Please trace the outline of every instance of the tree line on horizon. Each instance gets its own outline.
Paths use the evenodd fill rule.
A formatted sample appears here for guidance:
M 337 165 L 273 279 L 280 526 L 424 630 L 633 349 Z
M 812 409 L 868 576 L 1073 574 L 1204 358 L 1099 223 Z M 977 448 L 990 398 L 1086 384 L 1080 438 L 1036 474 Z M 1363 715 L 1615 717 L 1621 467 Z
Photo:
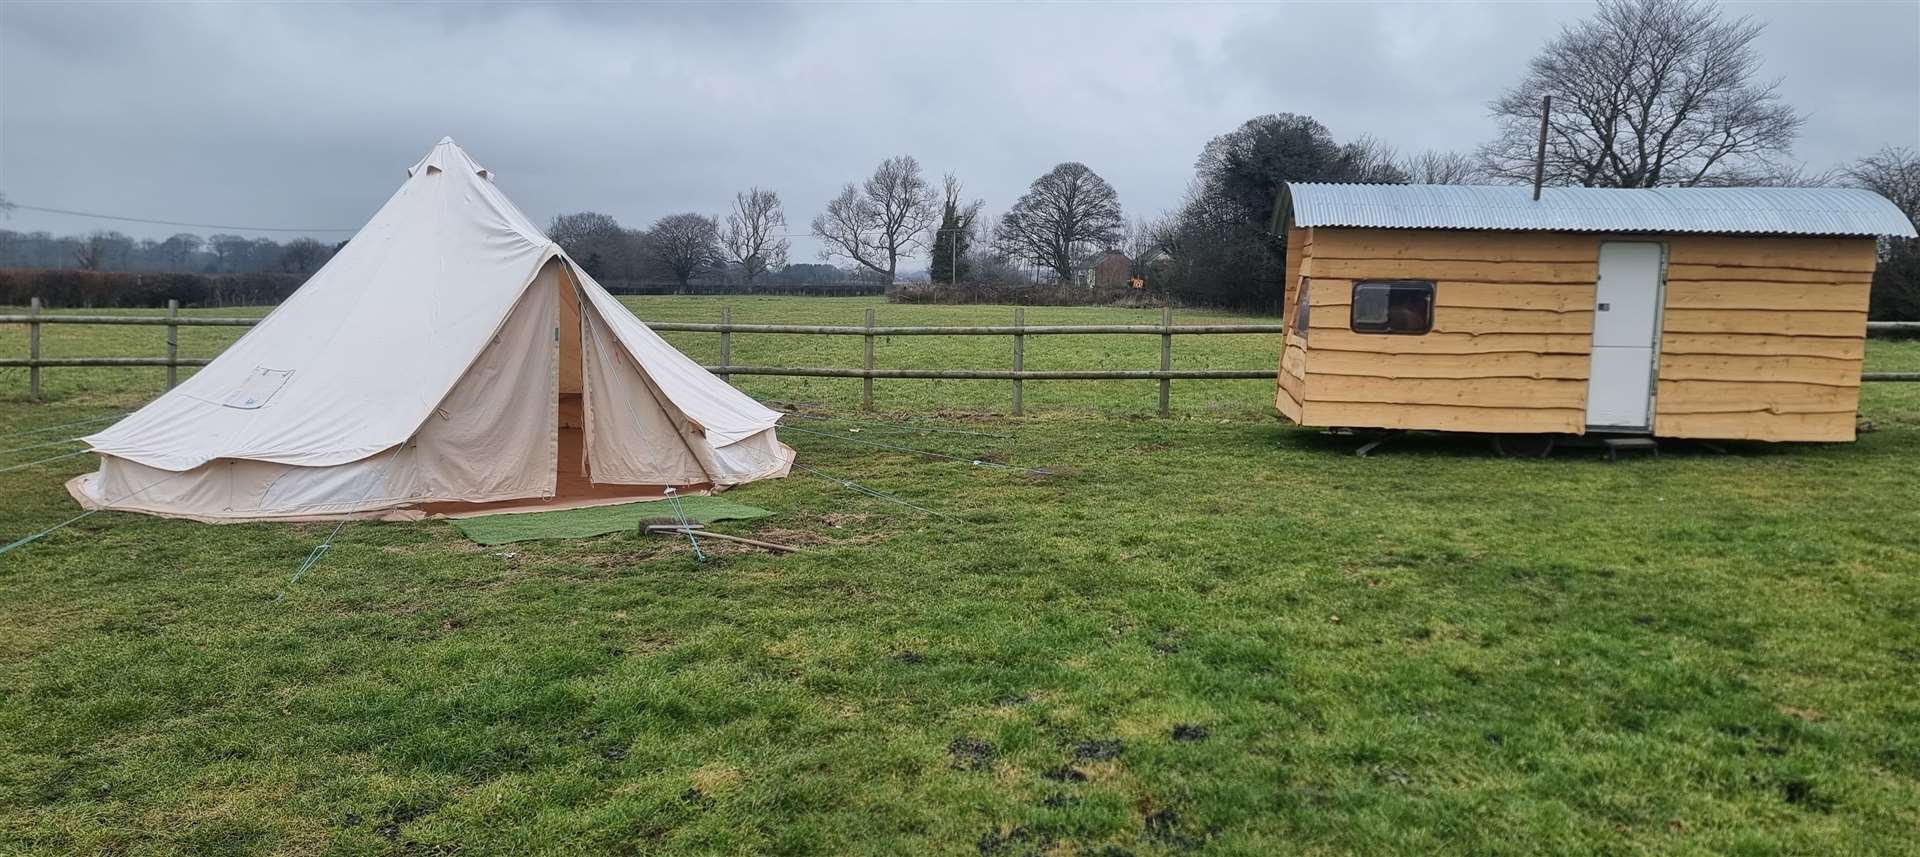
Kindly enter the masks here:
M 196 274 L 247 274 L 260 273 L 310 275 L 326 263 L 346 242 L 327 243 L 306 236 L 282 243 L 269 238 L 252 238 L 231 234 L 216 234 L 205 237 L 184 231 L 164 239 L 137 239 L 115 230 L 98 231 L 85 235 L 56 235 L 45 231 L 23 232 L 0 229 L 0 269 L 65 269 L 94 272 L 184 273 Z M 0 210 L 7 204 L 0 198 Z

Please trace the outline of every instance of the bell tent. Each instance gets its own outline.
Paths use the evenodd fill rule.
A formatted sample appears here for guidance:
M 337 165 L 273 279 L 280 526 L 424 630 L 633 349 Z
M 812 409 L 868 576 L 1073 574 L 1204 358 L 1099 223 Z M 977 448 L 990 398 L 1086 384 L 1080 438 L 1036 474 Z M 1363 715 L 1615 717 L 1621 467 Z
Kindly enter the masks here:
M 780 414 L 739 392 L 669 345 L 625 309 L 515 207 L 468 155 L 448 137 L 413 166 L 400 189 L 327 265 L 230 348 L 181 385 L 86 441 L 100 457 L 100 469 L 69 482 L 70 493 L 85 507 L 124 510 L 213 522 L 427 516 L 578 507 L 661 496 L 666 487 L 693 494 L 787 474 L 795 453 L 774 434 Z

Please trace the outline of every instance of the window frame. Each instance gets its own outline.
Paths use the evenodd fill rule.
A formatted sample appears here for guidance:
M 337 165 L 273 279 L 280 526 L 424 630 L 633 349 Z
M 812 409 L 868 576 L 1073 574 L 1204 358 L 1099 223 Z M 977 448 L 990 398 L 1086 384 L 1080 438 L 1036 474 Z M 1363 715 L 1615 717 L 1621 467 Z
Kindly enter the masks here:
M 1309 277 L 1301 276 L 1297 285 L 1293 311 L 1291 334 L 1303 342 L 1308 341 L 1310 328 L 1311 301 L 1309 296 L 1310 288 Z
M 1432 332 L 1436 305 L 1437 283 L 1431 280 L 1399 279 L 1368 279 L 1353 281 L 1349 307 L 1349 328 L 1351 332 L 1369 335 L 1421 336 Z M 1426 310 L 1422 326 L 1417 329 L 1393 329 L 1392 294 L 1396 289 L 1420 289 L 1426 293 Z M 1384 327 L 1363 326 L 1354 314 L 1354 308 L 1358 306 L 1362 288 L 1387 287 L 1388 317 Z

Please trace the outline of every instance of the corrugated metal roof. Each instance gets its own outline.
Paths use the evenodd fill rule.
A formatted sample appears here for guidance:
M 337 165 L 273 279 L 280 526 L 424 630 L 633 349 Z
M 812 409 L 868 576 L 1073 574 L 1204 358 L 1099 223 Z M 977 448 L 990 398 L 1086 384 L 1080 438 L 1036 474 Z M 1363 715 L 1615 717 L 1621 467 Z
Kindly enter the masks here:
M 1916 237 L 1913 223 L 1890 201 L 1868 190 L 1834 188 L 1679 188 L 1635 189 L 1563 187 L 1543 188 L 1541 200 L 1531 200 L 1531 187 L 1511 186 L 1288 183 L 1287 204 L 1295 226 L 1497 230 L 1736 233 Z

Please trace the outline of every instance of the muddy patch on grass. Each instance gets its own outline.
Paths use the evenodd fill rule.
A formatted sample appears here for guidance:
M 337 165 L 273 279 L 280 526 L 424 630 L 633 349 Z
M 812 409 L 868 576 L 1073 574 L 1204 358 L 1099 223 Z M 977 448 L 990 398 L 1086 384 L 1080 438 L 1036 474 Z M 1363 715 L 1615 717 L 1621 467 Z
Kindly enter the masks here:
M 949 743 L 947 750 L 951 766 L 961 770 L 978 771 L 990 769 L 996 754 L 995 748 L 986 741 L 970 737 L 960 737 Z
M 1040 776 L 1051 781 L 1065 783 L 1073 783 L 1086 782 L 1089 776 L 1072 766 L 1063 765 L 1044 771 Z
M 1116 739 L 1095 739 L 1080 741 L 1073 745 L 1072 750 L 1075 759 L 1082 761 L 1105 761 L 1115 759 L 1121 755 L 1124 750 L 1123 742 Z
M 1175 724 L 1171 732 L 1172 740 L 1178 742 L 1194 742 L 1203 741 L 1210 737 L 1210 732 L 1207 727 L 1198 724 Z
M 1039 857 L 1050 852 L 1056 841 L 1053 835 L 1017 825 L 1009 828 L 995 828 L 982 835 L 976 842 L 977 852 L 984 857 Z
M 435 806 L 419 804 L 402 804 L 386 813 L 387 818 L 373 829 L 376 834 L 389 840 L 397 840 L 406 824 L 410 823 L 434 811 Z
M 1207 842 L 1211 835 L 1193 835 L 1183 830 L 1181 817 L 1172 809 L 1159 809 L 1147 813 L 1142 824 L 1144 838 L 1161 844 L 1170 850 L 1181 853 L 1197 850 Z

